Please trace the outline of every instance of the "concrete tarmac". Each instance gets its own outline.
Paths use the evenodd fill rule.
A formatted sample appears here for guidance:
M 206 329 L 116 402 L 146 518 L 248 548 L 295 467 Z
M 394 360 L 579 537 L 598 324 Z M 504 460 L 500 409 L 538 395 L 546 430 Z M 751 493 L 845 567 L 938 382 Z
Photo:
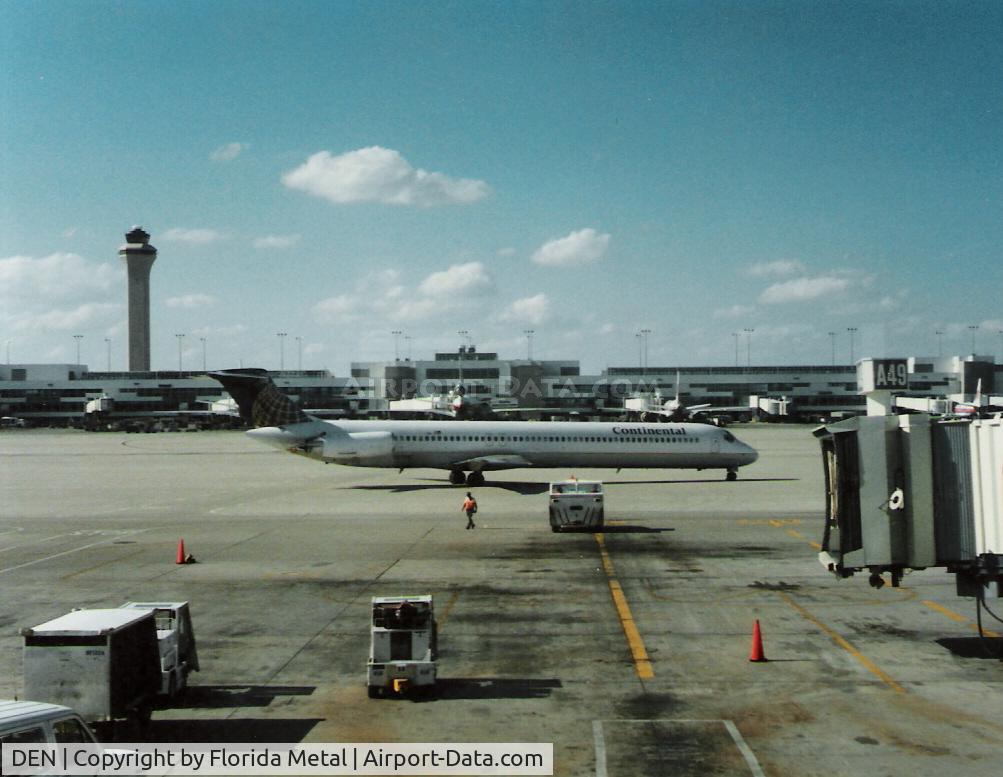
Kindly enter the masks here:
M 113 607 L 128 600 L 190 600 L 202 666 L 181 706 L 156 710 L 145 738 L 158 742 L 553 742 L 555 775 L 647 775 L 991 775 L 1003 769 L 1003 623 L 985 647 L 975 631 L 975 601 L 956 597 L 953 577 L 938 569 L 909 574 L 900 588 L 871 589 L 865 577 L 837 581 L 815 560 L 825 512 L 819 448 L 808 427 L 752 425 L 732 430 L 761 454 L 732 484 L 719 472 L 623 470 L 499 472 L 474 491 L 480 505 L 476 530 L 464 530 L 463 487 L 449 486 L 445 472 L 330 467 L 266 448 L 238 432 L 131 434 L 36 430 L 0 432 L 0 697 L 22 696 L 20 631 L 79 607 Z M 370 596 L 433 593 L 440 626 L 439 688 L 427 699 L 368 699 L 365 686 Z M 552 534 L 547 521 L 546 483 L 572 475 L 606 481 L 607 529 L 602 533 Z M 759 619 L 767 663 L 749 662 L 751 634 Z M 199 563 L 174 564 L 179 539 Z

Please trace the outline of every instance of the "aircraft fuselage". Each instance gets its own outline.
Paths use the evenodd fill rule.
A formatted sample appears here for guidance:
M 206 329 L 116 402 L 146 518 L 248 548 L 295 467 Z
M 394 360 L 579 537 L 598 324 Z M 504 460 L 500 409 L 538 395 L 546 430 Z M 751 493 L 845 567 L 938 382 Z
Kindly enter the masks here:
M 710 425 L 686 423 L 593 423 L 477 421 L 310 421 L 279 427 L 263 427 L 247 432 L 257 440 L 321 460 L 356 466 L 409 468 L 436 468 L 480 471 L 525 467 L 668 468 L 723 469 L 733 471 L 756 460 L 758 453 L 726 430 Z

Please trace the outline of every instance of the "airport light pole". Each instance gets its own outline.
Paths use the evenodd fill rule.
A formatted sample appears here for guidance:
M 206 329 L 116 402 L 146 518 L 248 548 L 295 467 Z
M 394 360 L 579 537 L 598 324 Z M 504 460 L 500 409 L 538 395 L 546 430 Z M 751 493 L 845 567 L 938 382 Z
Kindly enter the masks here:
M 276 334 L 279 339 L 280 347 L 280 371 L 284 369 L 284 340 L 288 333 L 285 332 L 278 332 Z
M 175 333 L 178 343 L 178 371 L 181 372 L 182 370 L 182 361 L 183 341 L 186 335 L 182 333 Z
M 833 331 L 829 331 L 828 335 L 830 339 L 831 351 L 831 362 L 834 367 L 836 363 L 835 344 L 835 337 L 836 333 Z
M 740 336 L 738 332 L 733 332 L 732 336 L 734 340 L 735 358 L 735 366 L 738 367 L 739 365 L 739 336 Z
M 642 374 L 646 375 L 648 364 L 648 337 L 651 333 L 653 331 L 649 329 L 641 329 L 640 334 L 642 339 L 643 351 Z
M 84 335 L 80 334 L 74 334 L 73 337 L 76 342 L 76 364 L 80 365 L 81 356 L 80 352 L 81 348 L 81 341 Z
M 859 328 L 855 327 L 848 327 L 847 332 L 849 333 L 850 343 L 850 361 L 851 365 L 855 364 L 854 353 L 854 337 Z
M 942 356 L 942 339 L 944 334 L 944 330 L 936 330 L 935 333 L 938 339 L 938 356 Z
M 532 362 L 533 355 L 532 351 L 533 335 L 535 334 L 535 330 L 527 329 L 522 331 L 526 335 L 527 341 L 527 360 Z
M 747 337 L 747 368 L 751 366 L 751 343 L 752 335 L 756 329 L 752 328 L 744 328 L 744 332 L 746 333 Z
M 399 338 L 404 333 L 400 330 L 392 330 L 391 334 L 393 335 L 394 339 L 394 360 L 395 362 L 399 361 Z
M 971 333 L 971 353 L 974 357 L 975 353 L 975 335 L 977 330 L 979 329 L 979 325 L 968 325 L 968 329 Z
M 199 338 L 201 343 L 203 359 L 202 360 L 202 367 L 204 373 L 207 369 L 207 347 L 206 342 L 207 338 L 203 336 Z
M 409 335 L 405 335 L 405 340 L 407 347 L 407 360 L 410 362 L 412 359 L 412 342 L 413 338 Z

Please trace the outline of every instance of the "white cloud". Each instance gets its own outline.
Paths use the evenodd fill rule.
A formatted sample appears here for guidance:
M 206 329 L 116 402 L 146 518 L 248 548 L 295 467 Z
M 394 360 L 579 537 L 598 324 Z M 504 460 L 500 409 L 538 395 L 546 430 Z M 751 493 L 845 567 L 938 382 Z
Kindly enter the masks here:
M 68 309 L 54 309 L 30 317 L 22 321 L 18 329 L 25 330 L 65 331 L 76 330 L 93 326 L 102 326 L 110 324 L 112 320 L 120 314 L 122 306 L 117 304 L 105 303 L 87 303 Z
M 436 297 L 449 295 L 478 293 L 490 288 L 492 284 L 491 278 L 483 264 L 479 262 L 470 262 L 464 264 L 454 265 L 444 271 L 432 273 L 419 285 L 418 290 L 423 295 Z
M 15 256 L 0 259 L 0 328 L 13 332 L 34 334 L 45 331 L 60 331 L 94 326 L 105 328 L 111 326 L 120 315 L 123 305 L 112 301 L 122 284 L 122 269 L 109 263 L 92 263 L 73 253 L 56 253 L 45 257 Z
M 235 324 L 223 327 L 217 327 L 210 329 L 207 336 L 212 336 L 228 338 L 244 334 L 248 331 L 248 327 L 243 324 Z
M 49 304 L 53 301 L 78 300 L 97 293 L 107 293 L 121 282 L 121 272 L 110 263 L 94 264 L 73 253 L 56 253 L 45 257 L 13 256 L 0 260 L 0 300 L 5 300 L 5 307 L 12 307 L 37 302 Z
M 792 260 L 778 260 L 778 261 L 759 263 L 751 265 L 747 271 L 749 275 L 760 277 L 779 277 L 791 275 L 805 271 L 805 266 L 800 261 Z
M 486 197 L 490 192 L 488 185 L 480 180 L 451 178 L 443 174 L 415 168 L 395 150 L 372 146 L 333 156 L 329 151 L 321 151 L 310 156 L 305 163 L 285 174 L 281 179 L 288 188 L 304 191 L 337 204 L 368 202 L 426 207 L 441 205 L 471 203 Z
M 215 149 L 210 155 L 210 159 L 214 161 L 231 161 L 241 154 L 241 153 L 249 148 L 249 144 L 238 142 L 232 142 Z
M 514 256 L 517 252 L 514 247 L 503 247 L 498 249 L 496 253 L 497 257 L 507 257 Z
M 192 308 L 205 306 L 213 304 L 217 301 L 216 298 L 210 295 L 198 293 L 194 293 L 180 296 L 167 298 L 164 303 L 169 307 L 184 308 Z
M 516 300 L 501 314 L 501 320 L 536 325 L 541 324 L 548 318 L 550 300 L 545 293 L 540 293 L 533 296 Z
M 424 297 L 407 299 L 399 303 L 389 304 L 387 299 L 378 301 L 377 308 L 382 311 L 382 314 L 395 321 L 420 321 L 433 318 L 438 315 L 446 315 L 462 305 L 462 300 L 456 298 L 447 300 Z
M 765 304 L 781 304 L 814 300 L 827 295 L 837 294 L 845 291 L 853 285 L 849 277 L 839 277 L 830 275 L 813 278 L 804 278 L 773 284 L 761 293 L 759 300 Z
M 619 330 L 616 325 L 612 323 L 604 323 L 599 329 L 599 335 L 609 335 L 614 333 Z
M 290 235 L 269 235 L 253 239 L 253 244 L 255 248 L 262 249 L 285 249 L 290 248 L 298 244 L 301 238 L 300 234 L 292 234 Z
M 471 262 L 452 266 L 446 270 L 431 273 L 414 288 L 401 281 L 400 273 L 395 270 L 372 272 L 360 279 L 351 293 L 343 293 L 320 301 L 311 308 L 314 319 L 322 324 L 345 323 L 375 316 L 393 322 L 413 322 L 445 316 L 459 311 L 470 310 L 481 303 L 484 294 L 495 286 L 493 280 L 481 262 Z
M 736 304 L 726 308 L 721 308 L 714 311 L 714 318 L 721 319 L 732 319 L 746 317 L 755 311 L 755 307 L 740 304 Z
M 611 239 L 610 234 L 598 233 L 594 228 L 586 228 L 571 233 L 564 237 L 549 241 L 539 248 L 532 256 L 532 261 L 546 266 L 571 266 L 588 264 L 597 262 L 604 256 Z
M 163 238 L 170 241 L 182 242 L 194 244 L 206 244 L 221 240 L 225 237 L 223 234 L 211 229 L 195 229 L 173 228 L 168 230 L 164 233 Z
M 351 319 L 361 312 L 358 296 L 352 296 L 343 294 L 320 301 L 313 306 L 312 311 L 315 319 L 321 323 L 331 323 Z

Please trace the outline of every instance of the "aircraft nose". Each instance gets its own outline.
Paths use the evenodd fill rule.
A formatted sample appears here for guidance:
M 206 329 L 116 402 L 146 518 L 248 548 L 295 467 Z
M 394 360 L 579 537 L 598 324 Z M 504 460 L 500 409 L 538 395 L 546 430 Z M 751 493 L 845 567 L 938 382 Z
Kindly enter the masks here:
M 754 463 L 758 459 L 759 455 L 757 451 L 753 448 L 751 446 L 745 445 L 745 451 L 743 455 L 744 463 L 746 465 Z

